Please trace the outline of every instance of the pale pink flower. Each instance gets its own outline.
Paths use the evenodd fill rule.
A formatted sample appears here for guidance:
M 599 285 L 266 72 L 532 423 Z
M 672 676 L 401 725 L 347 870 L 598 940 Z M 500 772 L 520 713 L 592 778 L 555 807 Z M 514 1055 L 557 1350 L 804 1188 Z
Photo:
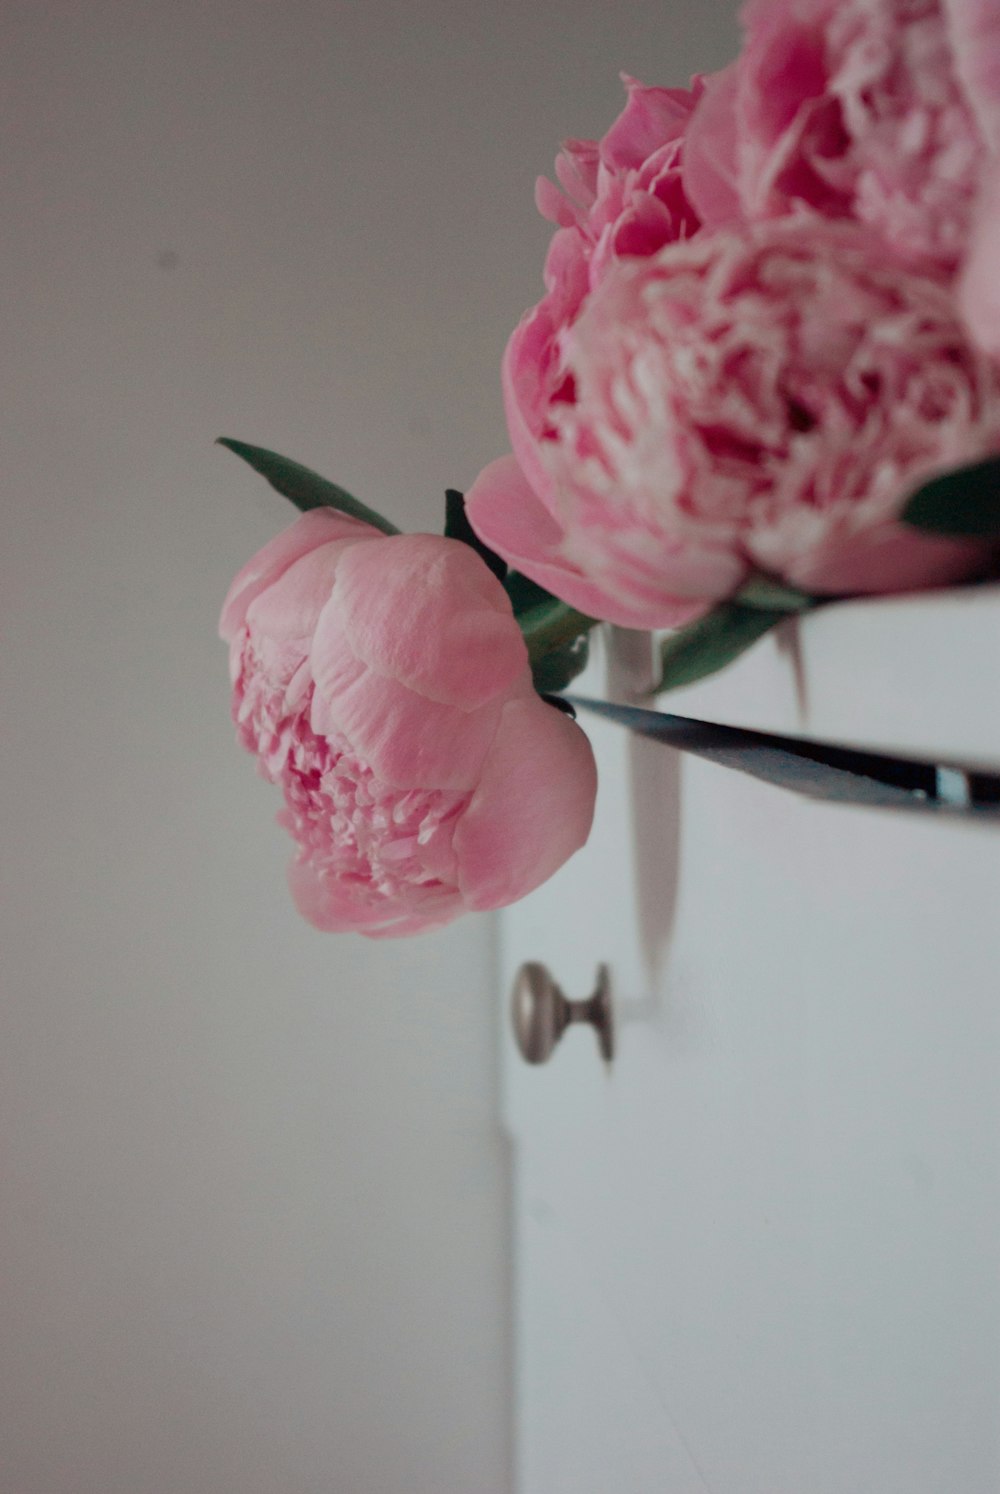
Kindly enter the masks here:
M 954 272 L 964 253 L 984 155 L 983 124 L 997 119 L 995 50 L 984 57 L 976 44 L 996 37 L 996 4 L 985 0 L 750 0 L 744 11 L 745 47 L 737 62 L 712 79 L 692 121 L 684 186 L 707 226 L 807 209 L 831 217 L 851 218 L 868 226 L 900 261 Z
M 755 567 L 816 593 L 881 592 L 949 582 L 973 573 L 984 562 L 983 546 L 926 536 L 897 523 L 908 492 L 926 476 L 1000 448 L 1000 374 L 968 341 L 949 292 L 937 280 L 886 265 L 877 241 L 854 226 L 798 216 L 737 230 L 720 229 L 665 248 L 652 258 L 617 265 L 559 343 L 560 371 L 575 395 L 558 406 L 537 451 L 558 516 L 561 550 L 582 575 L 629 607 L 644 626 L 671 626 L 679 603 L 699 599 L 702 608 L 733 593 Z M 525 500 L 523 478 L 495 463 L 470 493 L 470 512 L 483 538 L 504 553 L 513 507 Z M 498 492 L 508 480 L 516 496 L 505 506 Z
M 467 910 L 498 908 L 524 895 L 554 872 L 589 834 L 596 784 L 593 757 L 582 730 L 534 693 L 526 648 L 505 591 L 474 551 L 462 543 L 429 535 L 390 536 L 328 508 L 309 512 L 269 543 L 235 579 L 223 610 L 221 632 L 230 645 L 234 717 L 242 744 L 256 755 L 262 773 L 285 791 L 281 820 L 299 845 L 289 878 L 298 909 L 319 928 L 378 936 L 408 934 L 443 925 Z
M 551 427 L 551 410 L 573 396 L 560 368 L 559 341 L 611 269 L 621 260 L 646 257 L 696 231 L 699 223 L 682 189 L 681 166 L 684 132 L 703 84 L 696 78 L 691 90 L 648 88 L 623 75 L 628 95 L 625 109 L 600 141 L 568 141 L 555 164 L 562 190 L 542 177 L 537 184 L 536 200 L 541 212 L 557 225 L 545 264 L 546 296 L 523 319 L 508 343 L 503 366 L 504 397 L 512 445 L 527 479 L 526 508 L 516 526 L 521 537 L 516 560 L 519 569 L 582 610 L 627 624 L 637 621 L 627 606 L 580 574 L 559 549 L 558 519 L 549 500 L 547 472 L 537 457 L 537 445 Z

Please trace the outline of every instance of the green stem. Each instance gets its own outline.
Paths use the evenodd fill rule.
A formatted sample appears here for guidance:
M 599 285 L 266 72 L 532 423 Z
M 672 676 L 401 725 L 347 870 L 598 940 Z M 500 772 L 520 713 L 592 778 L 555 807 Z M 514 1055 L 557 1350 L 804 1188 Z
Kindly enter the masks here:
M 764 610 L 794 613 L 808 609 L 815 604 L 815 597 L 796 588 L 787 585 L 761 572 L 753 575 L 748 579 L 731 600 L 735 603 Z

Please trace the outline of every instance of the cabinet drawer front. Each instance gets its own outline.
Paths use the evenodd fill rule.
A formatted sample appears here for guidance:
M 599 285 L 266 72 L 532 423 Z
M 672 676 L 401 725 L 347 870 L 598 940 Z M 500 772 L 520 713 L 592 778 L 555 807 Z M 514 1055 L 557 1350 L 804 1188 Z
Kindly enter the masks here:
M 550 884 L 504 917 L 504 978 L 525 958 L 543 959 L 571 995 L 586 995 L 597 960 L 610 962 L 617 1008 L 617 1056 L 606 1071 L 589 1031 L 570 1031 L 547 1067 L 530 1071 L 507 1044 L 505 1103 L 533 1207 L 547 1207 L 586 1264 L 578 1311 L 596 1297 L 615 1319 L 709 1488 L 729 1494 L 842 1494 L 848 1487 L 897 1494 L 993 1494 L 1000 1481 L 994 1422 L 1000 1387 L 998 1096 L 1000 1092 L 1000 933 L 995 915 L 1000 876 L 1000 827 L 814 803 L 588 719 L 602 778 L 594 838 Z

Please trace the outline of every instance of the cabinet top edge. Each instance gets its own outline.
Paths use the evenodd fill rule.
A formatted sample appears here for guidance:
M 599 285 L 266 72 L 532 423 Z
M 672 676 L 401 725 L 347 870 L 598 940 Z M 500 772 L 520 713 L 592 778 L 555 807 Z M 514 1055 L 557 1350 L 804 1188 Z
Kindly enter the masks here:
M 657 709 L 725 724 L 891 754 L 918 757 L 986 771 L 1000 771 L 1000 585 L 990 584 L 909 595 L 833 603 L 801 617 L 791 617 L 716 676 L 643 702 Z M 635 701 L 643 666 L 663 632 L 651 636 L 644 647 L 637 635 L 613 628 L 609 632 L 609 696 L 617 701 Z

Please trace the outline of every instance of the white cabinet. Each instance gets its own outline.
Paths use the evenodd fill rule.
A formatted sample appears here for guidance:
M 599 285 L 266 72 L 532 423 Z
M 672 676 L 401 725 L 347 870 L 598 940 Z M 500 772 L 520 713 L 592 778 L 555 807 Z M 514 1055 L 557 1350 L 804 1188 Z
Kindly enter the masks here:
M 585 717 L 602 776 L 593 838 L 556 878 L 502 918 L 505 1117 L 515 1149 L 516 1281 L 517 1494 L 996 1494 L 1000 1487 L 1000 919 L 1000 824 L 817 803 Z M 934 598 L 844 606 L 791 625 L 716 680 L 663 700 L 663 708 L 769 729 L 1000 767 L 1000 605 L 986 590 Z M 571 1027 L 547 1065 L 527 1066 L 508 1035 L 507 992 L 524 959 L 543 961 L 570 997 L 587 996 L 600 960 L 611 966 L 618 1051 L 606 1068 L 589 1029 Z M 577 694 L 622 694 L 649 641 L 619 632 L 601 644 Z

